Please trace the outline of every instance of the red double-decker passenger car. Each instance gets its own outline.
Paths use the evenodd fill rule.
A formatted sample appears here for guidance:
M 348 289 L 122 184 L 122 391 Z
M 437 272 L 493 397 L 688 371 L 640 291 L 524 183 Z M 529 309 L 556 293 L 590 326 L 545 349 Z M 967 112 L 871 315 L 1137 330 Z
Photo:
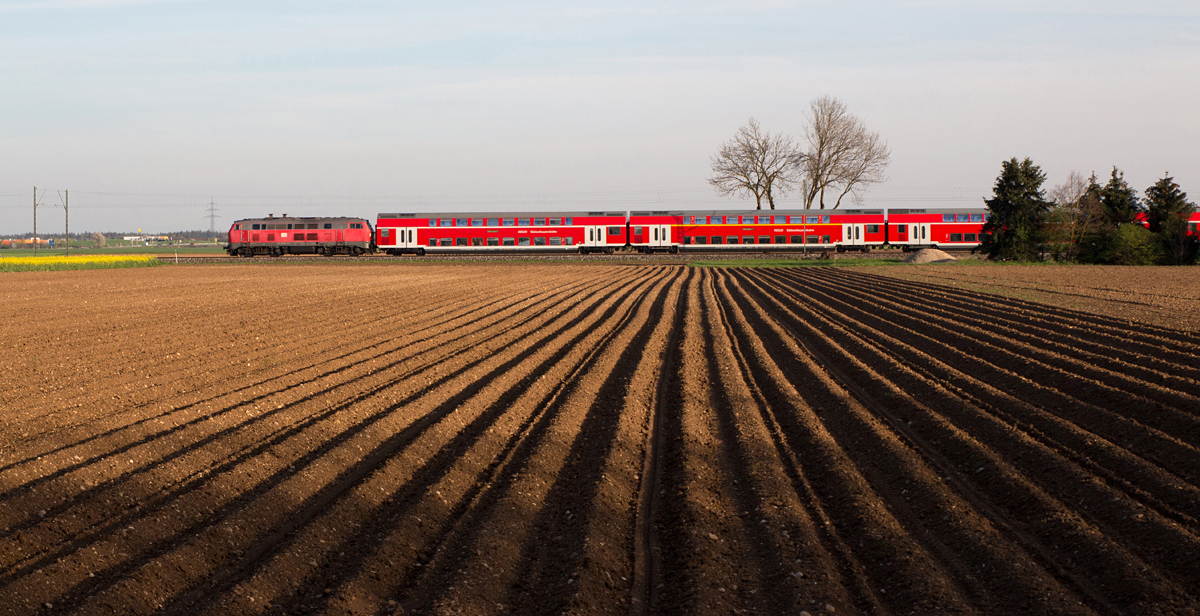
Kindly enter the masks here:
M 612 252 L 628 243 L 626 217 L 625 212 L 446 212 L 442 213 L 380 213 L 377 220 L 376 243 L 379 249 L 391 255 L 412 254 L 518 252 L 548 253 L 561 252 Z
M 225 249 L 229 255 L 248 257 L 261 255 L 278 257 L 285 254 L 360 255 L 374 251 L 373 236 L 370 223 L 366 219 L 349 217 L 289 217 L 285 214 L 281 219 L 270 215 L 266 218 L 237 220 L 231 227 Z
M 889 209 L 887 224 L 888 244 L 901 247 L 906 252 L 929 247 L 964 250 L 978 247 L 982 241 L 981 233 L 986 217 L 987 211 L 982 209 L 965 209 L 932 208 L 928 209 Z
M 807 250 L 868 251 L 885 243 L 885 218 L 882 210 L 777 210 L 748 212 L 744 210 L 692 210 L 672 212 L 633 212 L 630 217 L 631 233 L 637 240 L 636 228 L 640 221 L 646 223 L 646 228 L 653 230 L 653 224 L 672 224 L 671 232 L 640 236 L 647 249 L 661 249 L 665 246 L 691 252 L 745 252 L 780 251 L 793 252 Z

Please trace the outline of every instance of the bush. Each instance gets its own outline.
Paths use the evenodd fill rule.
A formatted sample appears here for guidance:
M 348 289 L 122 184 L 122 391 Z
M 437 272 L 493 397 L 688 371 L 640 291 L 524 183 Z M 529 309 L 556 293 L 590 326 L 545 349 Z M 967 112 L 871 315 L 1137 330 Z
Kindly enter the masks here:
M 1109 238 L 1105 248 L 1102 262 L 1119 265 L 1152 265 L 1160 262 L 1162 258 L 1161 244 L 1157 241 L 1156 235 L 1138 223 L 1124 223 L 1119 225 Z

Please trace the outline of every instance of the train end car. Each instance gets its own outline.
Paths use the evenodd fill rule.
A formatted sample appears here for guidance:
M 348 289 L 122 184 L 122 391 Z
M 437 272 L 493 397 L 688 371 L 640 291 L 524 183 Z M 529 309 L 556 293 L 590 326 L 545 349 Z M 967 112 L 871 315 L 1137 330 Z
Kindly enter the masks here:
M 986 220 L 987 210 L 978 208 L 914 208 L 910 209 L 889 209 L 887 217 L 887 244 L 901 247 L 905 252 L 928 248 L 970 250 L 979 247 L 982 241 L 982 229 Z
M 377 218 L 375 241 L 379 249 L 391 255 L 522 253 L 610 253 L 628 243 L 625 212 L 445 212 L 441 213 L 380 213 Z
M 277 219 L 270 213 L 267 218 L 240 219 L 231 225 L 225 250 L 229 255 L 242 257 L 269 256 L 277 257 L 287 254 L 299 254 L 332 256 L 337 255 L 359 256 L 375 251 L 374 236 L 369 220 L 352 217 L 289 217 L 285 214 Z

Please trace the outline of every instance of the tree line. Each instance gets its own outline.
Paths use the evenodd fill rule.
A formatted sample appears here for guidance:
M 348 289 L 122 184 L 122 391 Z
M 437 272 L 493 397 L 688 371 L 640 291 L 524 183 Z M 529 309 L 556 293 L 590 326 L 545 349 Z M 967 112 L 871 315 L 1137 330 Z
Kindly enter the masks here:
M 1114 166 L 1108 181 L 1102 185 L 1094 173 L 1085 180 L 1078 172 L 1072 172 L 1064 184 L 1056 186 L 1048 193 L 1042 188 L 1047 176 L 1029 158 L 1019 161 L 1014 158 L 1004 162 L 993 189 L 993 197 L 985 200 L 989 213 L 982 231 L 984 235 L 980 250 L 993 260 L 1035 261 L 1051 258 L 1056 261 L 1092 264 L 1149 265 L 1180 265 L 1196 263 L 1200 248 L 1200 233 L 1187 222 L 1197 208 L 1168 173 L 1144 191 L 1143 198 L 1125 181 L 1123 173 Z
M 866 187 L 886 180 L 884 172 L 890 159 L 890 148 L 878 133 L 869 130 L 862 121 L 848 111 L 844 103 L 834 97 L 822 96 L 811 103 L 801 135 L 802 143 L 785 134 L 765 132 L 753 117 L 711 159 L 713 175 L 708 181 L 721 196 L 743 196 L 755 198 L 757 209 L 762 209 L 764 198 L 771 209 L 775 209 L 775 198 L 799 188 L 806 209 L 812 209 L 815 202 L 821 210 L 826 208 L 825 197 L 836 198 L 831 209 L 837 209 L 848 194 L 856 201 Z

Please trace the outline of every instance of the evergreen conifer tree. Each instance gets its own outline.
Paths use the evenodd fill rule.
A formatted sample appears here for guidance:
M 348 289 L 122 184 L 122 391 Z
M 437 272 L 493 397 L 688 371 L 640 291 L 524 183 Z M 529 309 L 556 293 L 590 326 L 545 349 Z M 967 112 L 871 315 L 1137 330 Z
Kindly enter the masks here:
M 1196 236 L 1189 234 L 1188 219 L 1196 209 L 1196 205 L 1187 201 L 1187 196 L 1174 181 L 1172 177 L 1167 174 L 1144 192 L 1148 226 L 1151 232 L 1156 233 L 1161 250 L 1161 260 L 1164 264 L 1173 265 L 1189 264 L 1195 262 L 1199 247 Z
M 1019 162 L 1015 157 L 1002 164 L 1002 171 L 995 184 L 993 198 L 984 200 L 990 212 L 982 230 L 984 236 L 980 248 L 990 259 L 1031 261 L 1039 258 L 1044 233 L 1043 226 L 1051 205 L 1045 198 L 1045 194 L 1041 187 L 1045 180 L 1045 174 L 1028 158 Z
M 1123 177 L 1123 173 L 1114 166 L 1109 182 L 1101 190 L 1101 200 L 1110 223 L 1114 225 L 1135 222 L 1140 206 L 1135 190 L 1130 187 Z

